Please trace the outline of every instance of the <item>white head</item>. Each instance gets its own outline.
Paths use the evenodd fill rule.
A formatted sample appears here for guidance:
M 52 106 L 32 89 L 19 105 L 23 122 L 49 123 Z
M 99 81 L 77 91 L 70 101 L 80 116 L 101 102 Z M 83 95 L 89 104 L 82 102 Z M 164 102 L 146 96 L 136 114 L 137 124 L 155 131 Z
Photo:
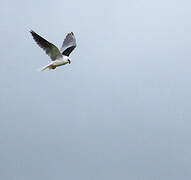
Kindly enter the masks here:
M 67 60 L 70 65 L 71 62 L 71 58 L 68 58 Z

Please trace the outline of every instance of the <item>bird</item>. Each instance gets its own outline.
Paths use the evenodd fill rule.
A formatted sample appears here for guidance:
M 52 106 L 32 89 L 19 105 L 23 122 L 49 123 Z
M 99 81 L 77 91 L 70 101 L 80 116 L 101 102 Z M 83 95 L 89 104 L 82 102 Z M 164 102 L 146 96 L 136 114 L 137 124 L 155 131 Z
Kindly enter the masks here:
M 65 38 L 61 47 L 60 50 L 52 43 L 48 41 L 32 30 L 30 30 L 30 32 L 33 38 L 38 45 L 38 46 L 42 48 L 50 58 L 53 61 L 40 69 L 43 71 L 47 69 L 51 70 L 52 69 L 56 69 L 56 67 L 71 63 L 71 58 L 69 58 L 70 53 L 75 49 L 77 45 L 76 43 L 76 39 L 73 32 L 68 33 Z

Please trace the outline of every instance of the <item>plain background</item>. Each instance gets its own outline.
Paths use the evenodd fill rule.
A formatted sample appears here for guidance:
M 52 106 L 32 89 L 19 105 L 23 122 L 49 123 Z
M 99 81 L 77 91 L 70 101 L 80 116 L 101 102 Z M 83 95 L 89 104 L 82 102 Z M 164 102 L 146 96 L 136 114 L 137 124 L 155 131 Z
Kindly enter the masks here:
M 0 147 L 0 179 L 5 180 L 75 180 L 79 179 L 84 180 L 172 180 L 191 180 L 191 146 L 190 142 L 191 132 L 191 98 L 190 94 L 191 86 L 191 35 L 190 10 L 191 4 L 190 0 L 162 0 L 158 1 L 148 0 L 101 0 L 91 1 L 87 0 L 71 1 L 60 0 L 56 1 L 44 0 L 19 1 L 1 0 L 0 13 L 1 18 L 0 29 L 1 36 L 0 45 Z M 78 46 L 71 55 L 72 64 L 60 67 L 53 71 L 40 72 L 36 70 L 50 62 L 49 58 L 34 42 L 29 32 L 30 28 L 60 47 L 67 33 L 73 31 L 76 37 Z

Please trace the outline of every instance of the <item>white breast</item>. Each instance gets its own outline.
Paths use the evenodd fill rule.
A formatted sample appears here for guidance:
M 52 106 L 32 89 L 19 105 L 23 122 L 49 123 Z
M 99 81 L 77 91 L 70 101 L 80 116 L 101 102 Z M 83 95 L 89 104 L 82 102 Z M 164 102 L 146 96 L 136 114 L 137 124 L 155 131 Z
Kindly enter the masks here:
M 64 65 L 68 63 L 67 59 L 63 57 L 62 59 L 58 59 L 53 62 L 53 65 L 56 66 L 60 66 Z

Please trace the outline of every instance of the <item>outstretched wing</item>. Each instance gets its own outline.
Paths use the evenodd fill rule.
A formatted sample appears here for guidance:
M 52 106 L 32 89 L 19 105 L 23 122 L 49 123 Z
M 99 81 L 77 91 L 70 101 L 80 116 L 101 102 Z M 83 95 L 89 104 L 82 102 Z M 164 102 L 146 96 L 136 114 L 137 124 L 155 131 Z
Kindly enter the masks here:
M 62 57 L 62 55 L 57 47 L 53 44 L 49 42 L 45 39 L 43 38 L 39 35 L 33 31 L 31 29 L 30 33 L 32 34 L 33 38 L 38 45 L 42 48 L 51 59 L 53 61 L 57 59 Z
M 62 55 L 69 56 L 71 52 L 75 49 L 76 45 L 76 40 L 73 32 L 69 33 L 68 33 L 66 37 L 67 38 L 65 38 L 60 51 L 62 52 Z

